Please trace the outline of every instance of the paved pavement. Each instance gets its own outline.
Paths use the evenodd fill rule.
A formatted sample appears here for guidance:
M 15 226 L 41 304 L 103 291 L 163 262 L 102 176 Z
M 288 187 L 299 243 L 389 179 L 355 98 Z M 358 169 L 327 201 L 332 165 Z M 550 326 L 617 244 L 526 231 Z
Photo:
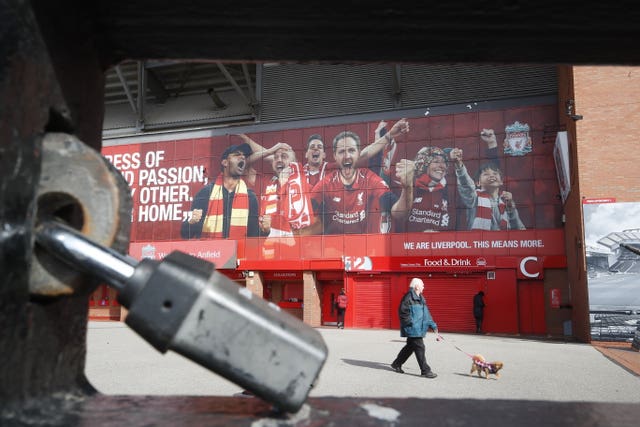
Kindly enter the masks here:
M 640 376 L 640 352 L 632 348 L 631 343 L 625 342 L 592 342 L 592 345 L 603 354 L 614 362 L 638 376 Z
M 421 378 L 415 358 L 411 357 L 403 367 L 405 374 L 396 373 L 388 366 L 405 342 L 396 330 L 375 330 L 319 328 L 329 348 L 329 356 L 316 387 L 310 392 L 310 397 L 391 397 L 493 399 L 594 402 L 640 403 L 640 354 L 619 344 L 599 343 L 597 347 L 587 344 L 559 342 L 486 335 L 444 334 L 444 341 L 436 342 L 434 334 L 430 332 L 425 340 L 427 347 L 427 361 L 438 375 L 436 379 Z M 89 380 L 100 392 L 110 395 L 193 395 L 232 396 L 240 392 L 241 388 L 175 353 L 160 354 L 121 322 L 89 322 L 86 373 Z M 499 360 L 504 362 L 501 378 L 485 380 L 469 374 L 471 359 L 466 353 L 481 353 L 489 360 Z

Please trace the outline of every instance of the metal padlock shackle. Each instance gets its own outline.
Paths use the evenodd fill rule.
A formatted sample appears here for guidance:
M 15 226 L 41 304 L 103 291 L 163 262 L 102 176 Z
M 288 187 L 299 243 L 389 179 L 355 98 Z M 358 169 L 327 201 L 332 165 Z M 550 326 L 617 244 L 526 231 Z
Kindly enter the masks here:
M 79 237 L 79 233 L 74 231 L 71 227 L 52 221 L 44 221 L 37 226 L 35 232 L 37 243 L 46 249 L 51 254 L 60 260 L 64 260 L 71 267 L 81 272 L 95 277 L 104 278 L 108 284 L 119 292 L 124 291 L 127 282 L 134 274 L 137 261 L 116 251 L 99 245 L 84 238 Z

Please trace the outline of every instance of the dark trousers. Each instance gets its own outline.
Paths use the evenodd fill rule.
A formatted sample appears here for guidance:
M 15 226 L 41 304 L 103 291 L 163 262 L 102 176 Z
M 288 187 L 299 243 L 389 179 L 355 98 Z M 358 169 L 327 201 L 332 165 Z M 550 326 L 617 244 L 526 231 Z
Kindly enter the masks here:
M 337 319 L 338 327 L 343 326 L 344 326 L 344 318 L 346 309 L 344 308 L 339 308 L 338 306 L 337 311 Z
M 405 345 L 400 351 L 396 358 L 391 365 L 401 367 L 411 355 L 413 353 L 416 358 L 422 374 L 425 374 L 431 371 L 431 367 L 427 364 L 425 354 L 425 345 L 422 337 L 408 337 Z
M 480 317 L 476 316 L 475 318 L 476 322 L 476 332 L 479 333 L 481 332 L 482 326 L 483 318 L 481 315 Z

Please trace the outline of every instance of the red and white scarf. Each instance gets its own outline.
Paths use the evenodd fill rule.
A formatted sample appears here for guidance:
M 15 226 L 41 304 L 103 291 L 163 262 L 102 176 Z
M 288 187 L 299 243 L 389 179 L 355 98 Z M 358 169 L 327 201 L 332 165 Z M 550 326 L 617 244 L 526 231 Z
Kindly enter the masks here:
M 481 190 L 476 190 L 477 194 L 477 203 L 476 216 L 473 221 L 471 229 L 490 230 L 492 229 L 493 215 L 492 200 L 490 194 Z M 501 217 L 495 219 L 499 221 L 499 230 L 509 230 L 509 225 L 508 216 L 505 203 L 500 199 L 498 199 L 498 209 Z
M 274 176 L 263 192 L 262 201 L 262 211 L 263 215 L 271 215 L 271 223 L 272 229 L 276 229 L 287 232 L 305 227 L 310 225 L 313 219 L 313 215 L 309 193 L 309 186 L 305 176 L 301 173 L 301 169 L 299 164 L 295 162 L 290 162 L 287 180 L 281 185 L 278 180 L 278 176 Z
M 293 162 L 289 164 L 290 174 L 286 183 L 282 187 L 282 199 L 285 201 L 284 206 L 284 216 L 292 229 L 296 230 L 311 225 L 313 214 L 306 180 L 302 174 L 298 163 Z M 324 165 L 322 171 L 324 174 Z
M 202 237 L 207 238 L 223 238 L 224 210 L 223 185 L 223 177 L 221 173 L 217 178 L 212 189 L 209 201 L 207 215 L 204 221 L 202 231 Z M 234 199 L 233 197 L 228 239 L 238 239 L 246 237 L 246 232 L 249 214 L 249 201 L 246 183 L 241 178 L 236 185 Z
M 427 174 L 423 174 L 416 179 L 416 188 L 427 191 L 431 192 L 443 190 L 446 185 L 446 180 L 444 177 L 439 181 L 435 181 Z

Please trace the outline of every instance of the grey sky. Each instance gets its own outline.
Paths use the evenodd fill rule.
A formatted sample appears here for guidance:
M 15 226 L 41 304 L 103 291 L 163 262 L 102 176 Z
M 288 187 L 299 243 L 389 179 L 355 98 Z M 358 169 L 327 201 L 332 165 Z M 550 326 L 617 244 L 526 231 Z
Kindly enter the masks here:
M 598 240 L 610 233 L 627 229 L 640 228 L 640 203 L 604 203 L 602 204 L 584 204 L 583 207 L 585 234 L 585 242 L 587 245 L 602 249 L 607 249 L 603 246 L 596 243 Z

